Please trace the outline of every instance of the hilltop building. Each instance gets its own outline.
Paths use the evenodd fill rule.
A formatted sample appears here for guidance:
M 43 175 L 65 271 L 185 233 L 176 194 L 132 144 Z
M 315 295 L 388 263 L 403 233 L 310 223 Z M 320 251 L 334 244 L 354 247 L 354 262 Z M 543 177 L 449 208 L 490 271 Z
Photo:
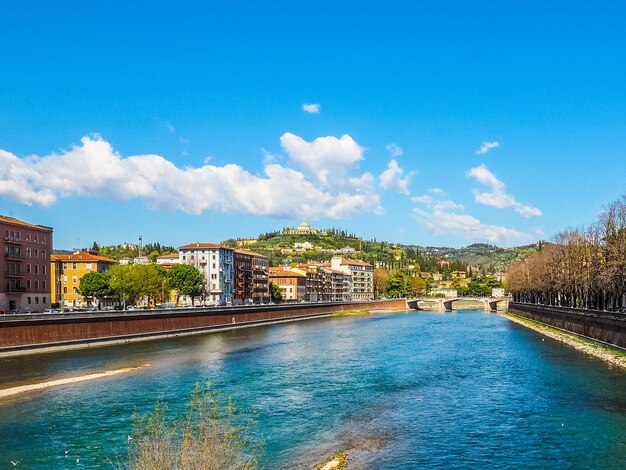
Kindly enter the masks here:
M 233 286 L 234 272 L 234 250 L 221 244 L 196 242 L 179 247 L 179 259 L 181 264 L 193 265 L 204 275 L 203 290 L 206 294 L 203 303 L 210 305 L 228 305 L 232 304 L 234 290 Z
M 0 311 L 11 311 L 20 312 L 41 311 L 51 306 L 48 265 L 50 264 L 50 257 L 52 249 L 52 228 L 28 223 L 14 218 L 0 215 L 0 254 L 3 266 L 0 270 Z
M 292 235 L 314 235 L 318 234 L 318 230 L 312 228 L 304 219 L 297 228 L 291 229 L 285 229 L 283 234 Z
M 80 283 L 80 279 L 85 275 L 91 272 L 96 272 L 105 273 L 118 261 L 102 256 L 96 255 L 86 252 L 81 252 L 68 255 L 52 255 L 50 261 L 50 278 L 52 287 L 51 302 L 69 308 L 79 308 L 93 306 L 98 300 L 88 297 L 83 297 L 79 291 Z M 111 298 L 104 298 L 100 307 L 116 305 L 118 303 L 117 299 Z
M 358 260 L 351 260 L 343 258 L 340 256 L 334 256 L 331 260 L 331 268 L 351 275 L 352 282 L 351 285 L 351 299 L 356 301 L 373 300 L 374 296 L 373 289 L 373 266 L 368 263 Z

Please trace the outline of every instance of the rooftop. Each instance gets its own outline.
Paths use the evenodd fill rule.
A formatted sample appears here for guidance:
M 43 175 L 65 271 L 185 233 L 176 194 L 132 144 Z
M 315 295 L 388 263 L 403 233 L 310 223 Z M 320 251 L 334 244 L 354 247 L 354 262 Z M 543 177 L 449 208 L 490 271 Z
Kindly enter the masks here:
M 205 248 L 219 248 L 230 249 L 221 244 L 204 242 L 195 242 L 186 245 L 180 246 L 179 249 L 184 249 Z
M 51 255 L 51 261 L 97 261 L 111 263 L 117 263 L 118 261 L 102 256 L 96 255 L 90 253 L 84 252 L 72 254 L 66 255 Z
M 23 226 L 25 227 L 46 230 L 52 230 L 52 228 L 50 227 L 39 225 L 32 224 L 9 216 L 0 215 L 0 222 Z

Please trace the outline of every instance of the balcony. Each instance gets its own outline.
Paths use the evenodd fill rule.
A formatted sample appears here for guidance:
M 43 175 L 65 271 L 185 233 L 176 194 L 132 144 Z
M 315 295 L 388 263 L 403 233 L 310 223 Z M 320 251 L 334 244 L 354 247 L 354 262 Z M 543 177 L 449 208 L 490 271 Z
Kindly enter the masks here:
M 25 242 L 19 239 L 15 239 L 15 237 L 5 236 L 4 238 L 5 242 L 12 244 L 23 245 L 24 243 Z
M 9 272 L 5 271 L 5 277 L 19 277 L 17 278 L 25 277 L 26 275 L 26 274 L 19 271 L 17 271 Z
M 27 291 L 26 287 L 18 286 L 9 286 L 8 291 L 8 292 L 13 293 L 23 293 Z

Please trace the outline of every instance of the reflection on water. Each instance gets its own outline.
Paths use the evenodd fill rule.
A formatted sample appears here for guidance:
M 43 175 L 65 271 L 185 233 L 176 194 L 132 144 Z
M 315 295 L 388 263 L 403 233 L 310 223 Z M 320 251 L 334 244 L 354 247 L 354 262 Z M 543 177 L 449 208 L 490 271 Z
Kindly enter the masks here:
M 339 450 L 348 450 L 354 468 L 619 468 L 626 459 L 626 373 L 538 335 L 497 315 L 474 310 L 457 313 L 414 313 L 356 317 L 339 317 L 117 346 L 0 360 L 0 383 L 4 386 L 151 363 L 151 367 L 123 377 L 114 377 L 25 395 L 0 403 L 0 463 L 22 460 L 21 468 L 41 469 L 78 467 L 91 468 L 110 468 L 109 459 L 125 456 L 132 410 L 149 410 L 157 399 L 165 399 L 174 412 L 182 411 L 195 382 L 208 380 L 244 407 L 255 406 L 260 416 L 258 431 L 266 441 L 265 468 L 307 468 Z

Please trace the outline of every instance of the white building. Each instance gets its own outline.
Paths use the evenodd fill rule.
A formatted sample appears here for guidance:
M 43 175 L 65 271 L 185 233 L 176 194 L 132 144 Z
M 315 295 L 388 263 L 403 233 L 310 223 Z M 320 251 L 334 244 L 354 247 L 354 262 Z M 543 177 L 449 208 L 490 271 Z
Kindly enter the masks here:
M 156 259 L 156 264 L 161 265 L 169 265 L 180 264 L 180 258 L 178 253 L 170 253 L 172 254 L 168 254 L 157 256 Z
M 232 304 L 233 300 L 234 256 L 233 250 L 222 245 L 213 243 L 201 243 L 197 242 L 179 247 L 179 260 L 180 264 L 186 264 L 195 266 L 204 276 L 203 287 L 204 296 L 202 303 L 209 305 L 213 304 L 226 305 Z
M 345 259 L 340 256 L 334 256 L 331 260 L 331 268 L 337 270 L 342 271 L 352 276 L 351 294 L 352 300 L 358 301 L 363 300 L 373 300 L 374 296 L 373 291 L 373 266 L 368 263 L 358 260 L 353 260 Z

